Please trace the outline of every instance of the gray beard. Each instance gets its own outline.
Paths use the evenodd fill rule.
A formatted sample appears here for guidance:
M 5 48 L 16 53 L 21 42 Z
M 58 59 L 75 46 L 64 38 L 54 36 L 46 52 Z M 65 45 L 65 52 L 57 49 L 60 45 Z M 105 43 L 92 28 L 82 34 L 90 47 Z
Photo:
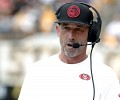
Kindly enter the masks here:
M 75 57 L 79 55 L 80 53 L 79 49 L 76 49 L 76 51 L 71 52 L 65 49 L 64 50 L 65 55 L 72 58 L 73 57 Z
M 65 55 L 72 58 L 73 57 L 77 56 L 77 53 L 73 52 L 67 52 L 66 50 Z

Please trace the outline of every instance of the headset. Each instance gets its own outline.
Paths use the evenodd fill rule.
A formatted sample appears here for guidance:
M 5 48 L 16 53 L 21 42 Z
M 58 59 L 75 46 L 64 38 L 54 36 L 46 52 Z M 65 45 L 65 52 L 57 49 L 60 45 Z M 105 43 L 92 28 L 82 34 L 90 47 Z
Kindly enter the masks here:
M 102 21 L 101 18 L 98 12 L 94 7 L 92 7 L 91 5 L 88 5 L 89 4 L 83 3 L 83 2 L 79 2 L 80 4 L 84 5 L 89 8 L 90 11 L 92 12 L 90 9 L 91 7 L 93 11 L 95 11 L 96 14 L 97 14 L 97 17 L 96 20 L 93 20 L 90 22 L 90 28 L 88 33 L 88 39 L 87 40 L 88 42 L 97 43 L 100 41 L 99 35 L 100 36 L 100 32 L 101 32 Z M 57 19 L 59 18 L 60 13 L 59 13 L 60 10 L 64 5 L 59 8 L 56 13 Z M 69 3 L 66 3 L 69 4 Z M 92 14 L 93 15 L 93 13 Z M 65 5 L 66 5 L 66 4 Z M 93 18 L 94 19 L 94 18 Z

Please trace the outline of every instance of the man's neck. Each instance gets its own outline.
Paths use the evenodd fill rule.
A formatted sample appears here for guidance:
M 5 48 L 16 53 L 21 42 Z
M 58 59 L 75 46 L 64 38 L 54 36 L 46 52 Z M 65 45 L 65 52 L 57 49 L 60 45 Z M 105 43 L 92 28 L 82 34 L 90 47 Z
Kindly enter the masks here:
M 61 53 L 60 55 L 59 53 L 59 57 L 61 61 L 68 64 L 72 64 L 79 63 L 85 60 L 88 56 L 87 54 L 81 55 L 79 55 L 75 57 L 69 57 L 64 54 Z

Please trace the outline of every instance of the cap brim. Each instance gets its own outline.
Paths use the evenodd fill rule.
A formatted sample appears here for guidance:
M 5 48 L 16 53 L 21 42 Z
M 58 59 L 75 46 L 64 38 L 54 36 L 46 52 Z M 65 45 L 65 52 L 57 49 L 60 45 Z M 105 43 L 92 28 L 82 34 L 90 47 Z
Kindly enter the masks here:
M 90 25 L 82 22 L 72 21 L 57 21 L 54 23 L 74 23 L 79 24 L 84 26 L 88 26 L 89 28 Z

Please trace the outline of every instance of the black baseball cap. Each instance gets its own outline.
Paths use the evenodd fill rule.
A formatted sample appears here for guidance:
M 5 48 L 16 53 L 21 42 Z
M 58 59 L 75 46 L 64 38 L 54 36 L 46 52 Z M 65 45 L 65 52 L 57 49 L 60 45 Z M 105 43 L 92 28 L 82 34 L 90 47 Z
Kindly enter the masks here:
M 72 3 L 67 3 L 63 5 L 56 11 L 56 15 L 57 19 L 56 23 L 72 23 L 85 24 L 89 26 L 90 26 L 93 19 L 93 15 L 91 9 L 90 11 L 89 7 L 79 2 L 70 2 Z

